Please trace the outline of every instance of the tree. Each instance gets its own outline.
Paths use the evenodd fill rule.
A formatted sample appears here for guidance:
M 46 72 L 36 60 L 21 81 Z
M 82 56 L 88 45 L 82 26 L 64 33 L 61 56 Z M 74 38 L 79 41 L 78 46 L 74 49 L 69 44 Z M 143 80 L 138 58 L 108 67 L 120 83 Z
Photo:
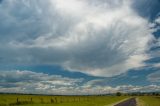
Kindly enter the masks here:
M 123 94 L 121 92 L 117 92 L 116 94 L 117 96 L 121 96 Z

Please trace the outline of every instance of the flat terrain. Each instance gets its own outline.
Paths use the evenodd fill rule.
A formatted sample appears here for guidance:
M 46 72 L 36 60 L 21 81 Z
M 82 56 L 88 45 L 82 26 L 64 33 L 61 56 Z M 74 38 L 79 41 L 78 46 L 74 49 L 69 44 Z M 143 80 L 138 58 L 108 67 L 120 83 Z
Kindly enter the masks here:
M 115 103 L 122 100 L 129 97 L 125 96 L 48 96 L 32 95 L 0 95 L 0 106 L 103 106 Z
M 0 94 L 0 106 L 160 106 L 160 96 L 139 96 L 131 98 L 132 97 L 126 96 L 54 96 L 36 95 L 22 95 Z
M 160 106 L 160 96 L 141 96 L 139 98 L 138 96 L 138 101 L 139 103 L 138 102 L 139 106 Z

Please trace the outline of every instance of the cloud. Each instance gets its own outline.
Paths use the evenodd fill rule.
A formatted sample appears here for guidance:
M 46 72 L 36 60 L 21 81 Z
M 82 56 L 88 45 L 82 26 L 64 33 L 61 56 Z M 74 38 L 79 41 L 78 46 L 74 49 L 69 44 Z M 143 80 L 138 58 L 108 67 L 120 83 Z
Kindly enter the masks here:
M 88 93 L 95 94 L 103 94 L 112 93 L 121 92 L 126 93 L 130 92 L 128 93 L 135 92 L 154 92 L 159 91 L 160 87 L 160 86 L 156 85 L 148 85 L 144 86 L 124 85 L 119 85 L 112 87 L 114 86 L 109 86 L 101 84 L 101 82 L 105 82 L 102 80 L 92 80 L 86 83 L 81 87 L 83 92 L 84 89 L 84 91 L 88 91 Z
M 58 65 L 69 71 L 75 71 L 85 73 L 90 75 L 99 76 L 105 76 L 105 77 L 118 75 L 125 72 L 129 69 L 137 67 L 144 66 L 143 61 L 149 58 L 146 53 L 148 49 L 148 44 L 153 38 L 152 32 L 150 29 L 148 21 L 137 14 L 135 10 L 132 8 L 132 4 L 131 0 L 124 0 L 120 2 L 117 0 L 100 1 L 92 0 L 68 0 L 67 2 L 64 0 L 30 0 L 26 1 L 24 0 L 20 1 L 14 0 L 4 0 L 0 6 L 0 39 L 1 44 L 0 49 L 0 63 L 6 64 L 43 64 Z
M 160 86 L 156 85 L 139 86 L 128 85 L 120 85 L 115 87 L 109 86 L 96 86 L 91 88 L 91 87 L 86 86 L 82 86 L 81 91 L 82 92 L 84 92 L 81 94 L 105 94 L 112 93 L 121 92 L 125 93 L 140 92 L 155 92 L 159 91 L 160 87 Z M 84 93 L 85 92 L 87 93 Z
M 160 86 L 156 85 L 152 85 L 142 86 L 136 86 L 128 85 L 124 85 L 122 86 L 118 86 L 117 89 L 122 92 L 151 92 L 156 91 L 154 92 L 159 91 L 160 87 Z
M 97 79 L 91 80 L 87 82 L 83 82 L 83 80 L 82 78 L 76 79 L 69 78 L 56 75 L 49 75 L 47 74 L 34 72 L 25 70 L 23 71 L 17 70 L 13 70 L 15 71 L 1 71 L 0 78 L 0 92 L 11 93 L 23 93 L 42 94 L 55 94 L 72 95 L 81 94 L 79 95 L 94 94 L 104 94 L 108 93 L 125 92 L 148 92 L 159 91 L 160 87 L 160 86 L 156 85 L 139 86 L 127 85 L 121 85 L 113 87 L 111 86 L 105 85 L 103 79 Z
M 28 93 L 42 93 L 47 94 L 51 93 L 53 94 L 60 93 L 61 90 L 57 92 L 56 92 L 57 90 L 62 88 L 65 87 L 69 89 L 71 87 L 75 87 L 84 80 L 82 79 L 73 79 L 56 75 L 50 75 L 42 73 L 38 73 L 30 71 L 22 71 L 17 70 L 13 71 L 1 71 L 0 78 L 0 92 L 5 92 Z M 48 89 L 48 93 L 47 91 Z M 67 93 L 66 91 L 65 93 Z M 55 92 L 52 92 L 53 91 Z
M 147 76 L 147 79 L 151 82 L 158 82 L 159 84 L 160 80 L 160 71 L 155 71 L 157 72 L 152 73 Z
M 160 15 L 155 21 L 157 24 L 160 24 Z
M 158 64 L 154 64 L 154 67 L 160 68 L 160 63 L 156 63 Z
M 158 32 L 160 29 L 160 16 L 158 14 L 154 21 L 151 25 L 153 25 L 152 28 L 153 26 L 153 30 L 156 30 L 153 32 Z M 160 14 L 160 13 L 159 12 L 159 14 Z M 159 36 L 159 35 L 158 34 L 158 36 Z

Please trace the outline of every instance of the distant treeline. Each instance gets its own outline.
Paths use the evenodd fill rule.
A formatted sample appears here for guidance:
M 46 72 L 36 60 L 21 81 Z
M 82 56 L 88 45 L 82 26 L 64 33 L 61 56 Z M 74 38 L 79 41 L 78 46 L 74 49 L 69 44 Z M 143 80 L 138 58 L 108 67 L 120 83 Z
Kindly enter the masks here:
M 140 92 L 128 93 L 124 93 L 118 92 L 114 95 L 121 96 L 160 96 L 160 92 Z
M 105 94 L 95 94 L 81 95 L 56 95 L 42 94 L 33 94 L 19 93 L 6 93 L 0 92 L 0 94 L 4 94 L 5 96 L 5 94 L 18 95 L 32 95 L 47 96 L 160 96 L 160 92 L 140 92 L 126 93 L 119 92 L 115 93 Z

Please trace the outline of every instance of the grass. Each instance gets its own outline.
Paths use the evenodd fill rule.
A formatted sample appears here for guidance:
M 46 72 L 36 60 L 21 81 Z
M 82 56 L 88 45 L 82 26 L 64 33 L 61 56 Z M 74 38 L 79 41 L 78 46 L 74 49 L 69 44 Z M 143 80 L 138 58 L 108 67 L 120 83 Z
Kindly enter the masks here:
M 108 106 L 108 105 L 116 103 L 125 99 L 129 98 L 129 96 L 53 96 L 35 95 L 22 95 L 4 94 L 0 94 L 0 106 L 54 106 L 52 105 L 57 106 Z M 137 98 L 138 106 L 160 106 L 160 96 L 139 96 L 135 98 Z
M 17 95 L 1 94 L 0 97 L 0 106 L 38 106 L 57 106 L 103 106 L 117 102 L 126 98 L 129 98 L 126 96 L 48 96 L 32 95 Z
M 160 96 L 140 96 L 139 98 L 138 96 L 139 106 L 160 106 Z

